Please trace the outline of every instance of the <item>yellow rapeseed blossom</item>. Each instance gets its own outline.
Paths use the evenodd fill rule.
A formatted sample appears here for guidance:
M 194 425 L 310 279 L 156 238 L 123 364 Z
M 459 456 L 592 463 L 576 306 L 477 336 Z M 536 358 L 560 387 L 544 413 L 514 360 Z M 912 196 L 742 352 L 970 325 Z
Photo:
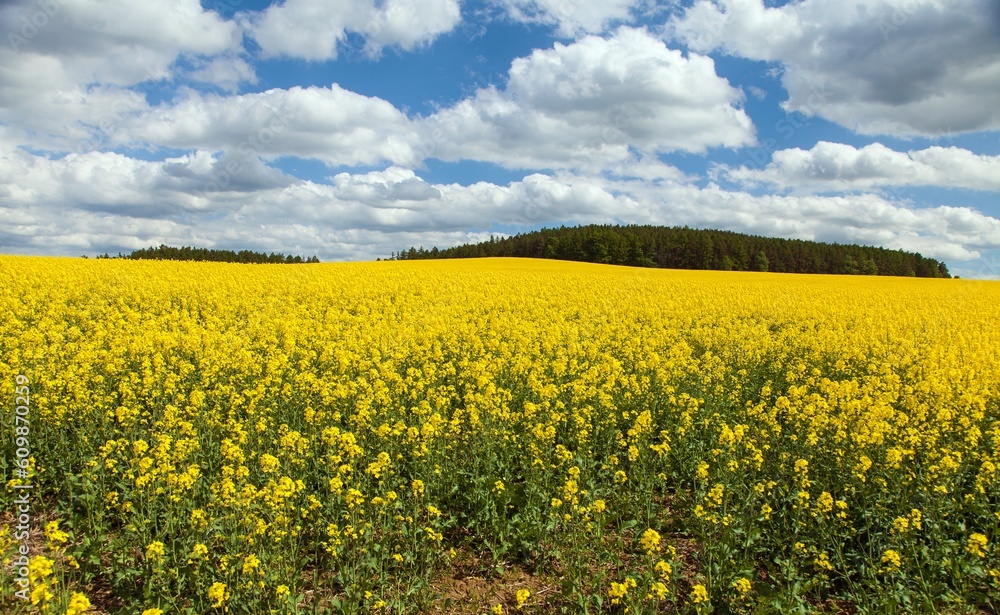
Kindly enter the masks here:
M 750 580 L 746 578 L 742 577 L 733 582 L 733 586 L 736 591 L 741 598 L 745 597 L 752 589 L 752 584 Z
M 669 527 L 685 538 L 685 552 L 741 552 L 752 535 L 759 551 L 789 556 L 816 596 L 839 594 L 843 578 L 854 579 L 848 611 L 877 605 L 885 578 L 862 571 L 919 573 L 947 599 L 919 596 L 911 574 L 893 590 L 933 610 L 974 603 L 997 588 L 994 499 L 999 479 L 1000 284 L 978 281 L 662 270 L 525 259 L 479 259 L 281 266 L 0 256 L 0 397 L 12 403 L 28 380 L 31 426 L 8 424 L 30 440 L 28 467 L 35 509 L 68 486 L 94 505 L 43 524 L 45 542 L 31 545 L 30 596 L 42 611 L 64 606 L 81 587 L 70 540 L 85 536 L 111 575 L 135 575 L 144 603 L 122 605 L 132 613 L 153 605 L 264 613 L 293 598 L 289 578 L 335 578 L 344 611 L 413 610 L 408 600 L 449 567 L 487 555 L 506 561 L 538 541 L 570 580 L 554 603 L 575 603 L 567 592 L 603 592 L 630 606 L 661 599 L 680 580 L 676 554 L 652 528 Z M 625 539 L 645 556 L 623 564 L 616 584 L 592 586 L 593 563 L 613 560 Z M 722 610 L 745 610 L 743 583 L 724 565 L 714 585 Z M 754 593 L 789 604 L 794 597 L 765 570 L 740 571 Z M 696 586 L 676 599 L 707 611 L 708 588 Z M 610 262 L 641 246 L 606 245 Z M 862 541 L 857 532 L 875 519 L 888 525 Z M 1 550 L 14 554 L 14 524 L 7 524 Z M 10 502 L 25 484 L 14 476 L 5 487 Z M 956 561 L 953 528 L 968 527 Z M 20 570 L 8 565 L 0 579 L 9 588 Z M 381 571 L 379 596 L 370 595 L 373 570 Z M 4 457 L 16 460 L 13 438 L 5 437 Z M 177 586 L 201 588 L 196 595 L 174 595 Z
M 976 557 L 982 558 L 986 555 L 985 550 L 989 541 L 986 536 L 980 533 L 972 533 L 967 540 L 966 549 L 970 554 Z
M 654 569 L 655 572 L 659 578 L 665 581 L 670 580 L 673 570 L 671 564 L 663 560 L 660 560 L 655 564 Z
M 68 533 L 60 529 L 58 520 L 53 520 L 46 524 L 45 529 L 45 534 L 48 541 L 54 545 L 60 545 L 66 542 L 69 538 Z
M 624 597 L 628 595 L 630 589 L 635 588 L 637 585 L 636 581 L 631 577 L 626 577 L 623 582 L 612 582 L 608 591 L 608 595 L 611 599 L 611 604 L 619 604 Z
M 661 581 L 654 581 L 650 586 L 650 591 L 647 595 L 647 599 L 656 600 L 662 600 L 666 599 L 668 592 L 667 586 Z
M 264 474 L 273 474 L 279 470 L 280 466 L 280 460 L 275 456 L 268 454 L 263 454 L 260 458 L 260 465 L 261 469 Z
M 531 592 L 528 590 L 523 588 L 516 591 L 515 595 L 516 603 L 516 608 L 519 610 L 523 608 L 525 604 L 531 596 Z
M 652 529 L 647 529 L 640 539 L 640 544 L 649 556 L 659 552 L 661 550 L 660 543 L 661 538 L 659 533 Z
M 146 560 L 152 562 L 156 562 L 161 561 L 165 553 L 165 547 L 163 543 L 159 541 L 154 541 L 147 546 L 145 553 Z
M 884 563 L 887 571 L 894 571 L 899 569 L 902 563 L 901 558 L 898 552 L 892 549 L 888 549 L 884 551 L 880 561 L 883 565 Z
M 70 597 L 67 607 L 65 615 L 80 615 L 86 612 L 91 607 L 91 603 L 84 593 L 77 592 L 73 592 Z
M 703 584 L 694 584 L 690 593 L 690 601 L 694 604 L 699 604 L 708 602 L 709 596 L 707 589 Z
M 216 582 L 212 584 L 207 593 L 208 598 L 213 601 L 212 608 L 221 608 L 230 596 L 226 584 L 220 582 Z
M 55 563 L 52 559 L 42 555 L 38 555 L 30 559 L 29 570 L 29 580 L 33 586 L 39 584 L 53 574 L 55 567 Z

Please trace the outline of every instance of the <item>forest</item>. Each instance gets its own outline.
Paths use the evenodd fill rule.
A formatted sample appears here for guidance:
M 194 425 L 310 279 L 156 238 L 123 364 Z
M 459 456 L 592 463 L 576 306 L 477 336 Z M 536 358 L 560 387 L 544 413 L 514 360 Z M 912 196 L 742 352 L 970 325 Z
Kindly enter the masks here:
M 643 225 L 589 225 L 583 226 L 551 228 L 500 238 L 492 237 L 489 241 L 443 249 L 414 247 L 391 254 L 390 260 L 491 257 L 530 257 L 644 267 L 705 270 L 764 271 L 775 272 L 951 278 L 946 264 L 920 254 L 877 247 L 756 236 L 727 231 Z
M 116 258 L 138 260 L 167 260 L 270 264 L 289 264 L 316 263 L 320 262 L 317 256 L 306 257 L 287 255 L 273 252 L 269 254 L 245 250 L 236 251 L 201 248 L 186 246 L 178 248 L 161 244 L 160 246 L 136 250 L 126 255 L 121 253 L 113 257 L 106 253 L 96 258 L 103 259 Z

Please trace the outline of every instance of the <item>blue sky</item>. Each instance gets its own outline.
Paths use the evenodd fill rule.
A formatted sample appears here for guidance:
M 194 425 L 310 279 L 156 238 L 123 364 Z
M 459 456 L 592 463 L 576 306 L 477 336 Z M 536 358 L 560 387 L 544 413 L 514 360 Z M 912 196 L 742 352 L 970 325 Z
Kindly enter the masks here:
M 0 11 L 0 252 L 69 255 L 125 252 L 159 243 L 317 255 L 324 260 L 369 260 L 412 245 L 443 247 L 545 226 L 580 223 L 666 224 L 900 248 L 939 258 L 964 277 L 1000 277 L 1000 8 L 989 0 L 706 1 L 592 0 L 284 0 L 145 0 L 15 0 Z

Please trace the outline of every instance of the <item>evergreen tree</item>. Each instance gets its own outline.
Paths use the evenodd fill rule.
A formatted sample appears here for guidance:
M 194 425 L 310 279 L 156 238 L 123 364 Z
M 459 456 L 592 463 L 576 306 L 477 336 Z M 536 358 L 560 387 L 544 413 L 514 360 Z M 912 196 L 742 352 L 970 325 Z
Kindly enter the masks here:
M 765 272 L 769 271 L 770 262 L 765 252 L 761 249 L 756 255 L 754 259 L 754 268 L 756 271 Z
M 491 236 L 490 241 L 442 249 L 411 248 L 391 255 L 391 259 L 440 258 L 463 258 L 493 256 L 544 258 L 663 268 L 755 270 L 803 273 L 864 273 L 870 275 L 914 275 L 926 277 L 951 277 L 945 264 L 919 255 L 880 248 L 761 237 L 716 230 L 702 230 L 680 227 L 590 225 L 577 227 L 544 228 L 538 231 L 506 237 Z

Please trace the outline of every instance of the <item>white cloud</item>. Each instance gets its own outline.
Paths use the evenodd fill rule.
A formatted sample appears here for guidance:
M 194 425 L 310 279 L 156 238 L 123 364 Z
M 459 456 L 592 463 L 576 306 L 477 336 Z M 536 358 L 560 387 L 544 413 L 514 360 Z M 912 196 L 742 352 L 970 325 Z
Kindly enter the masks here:
M 513 62 L 504 91 L 486 87 L 471 97 L 427 117 L 412 119 L 384 99 L 360 95 L 337 86 L 277 89 L 234 97 L 190 92 L 181 101 L 139 113 L 116 125 L 111 135 L 117 145 L 252 152 L 270 160 L 284 155 L 318 159 L 332 166 L 388 163 L 413 167 L 432 157 L 444 160 L 470 159 L 493 162 L 512 168 L 575 168 L 656 179 L 683 177 L 680 172 L 658 161 L 655 154 L 676 150 L 703 151 L 712 146 L 736 147 L 754 142 L 753 126 L 739 106 L 743 95 L 715 74 L 712 59 L 695 54 L 686 58 L 643 30 L 623 28 L 610 38 L 588 37 L 576 43 L 537 51 Z
M 186 76 L 195 81 L 214 86 L 231 93 L 238 91 L 240 84 L 248 83 L 250 84 L 257 83 L 258 80 L 253 68 L 243 58 L 231 56 L 216 56 L 209 60 L 198 63 L 198 67 Z
M 588 33 L 600 33 L 611 23 L 632 21 L 632 11 L 647 5 L 646 0 L 497 0 L 510 18 L 516 21 L 527 23 L 538 23 L 555 26 L 560 36 L 573 37 Z
M 740 107 L 742 93 L 716 74 L 714 63 L 709 57 L 672 50 L 645 31 L 624 27 L 608 38 L 589 36 L 569 45 L 556 44 L 552 49 L 537 51 L 512 63 L 505 89 L 484 88 L 471 97 L 424 120 L 427 155 L 445 160 L 470 159 L 490 161 L 512 168 L 601 168 L 634 158 L 637 152 L 647 156 L 676 150 L 703 152 L 710 147 L 738 147 L 754 143 L 753 123 Z
M 258 93 L 230 96 L 193 93 L 178 103 L 155 108 L 120 125 L 114 134 L 118 143 L 218 151 L 223 150 L 249 156 L 258 155 L 271 159 L 283 156 L 294 156 L 319 159 L 332 166 L 370 164 L 386 161 L 413 164 L 418 159 L 413 147 L 418 138 L 407 117 L 387 101 L 350 92 L 335 84 L 327 88 L 313 87 L 269 90 Z
M 721 50 L 752 59 L 780 62 L 783 66 L 782 82 L 788 93 L 785 109 L 825 118 L 862 133 L 910 136 L 1000 129 L 1000 6 L 992 0 L 852 0 L 845 2 L 801 0 L 770 9 L 760 0 L 700 0 L 668 25 L 667 34 L 702 52 Z
M 436 37 L 452 30 L 461 20 L 461 12 L 458 0 L 389 0 L 381 4 L 369 24 L 360 31 L 366 37 L 368 49 L 376 52 L 382 48 L 396 45 L 405 50 L 410 50 L 433 41 Z
M 275 189 L 299 182 L 254 158 L 247 160 L 232 156 L 215 157 L 203 152 L 152 162 L 107 152 L 72 153 L 56 160 L 37 156 L 16 148 L 0 146 L 0 184 L 7 186 L 7 197 L 11 203 L 33 208 L 37 207 L 62 214 L 75 209 L 114 214 L 121 214 L 136 218 L 161 218 L 185 212 L 212 211 L 230 206 L 225 199 L 263 190 Z
M 458 0 L 385 0 L 377 3 L 373 0 L 346 0 L 332 3 L 319 0 L 287 0 L 280 4 L 273 4 L 260 13 L 243 13 L 242 19 L 247 29 L 267 56 L 287 56 L 313 60 L 328 60 L 338 57 L 338 48 L 346 39 L 350 32 L 364 37 L 366 52 L 377 54 L 384 46 L 397 46 L 407 51 L 432 41 L 438 36 L 452 30 L 462 19 Z
M 771 163 L 762 169 L 743 167 L 732 169 L 723 167 L 719 171 L 729 180 L 750 185 L 767 184 L 797 191 L 860 191 L 882 186 L 931 186 L 1000 192 L 1000 156 L 978 155 L 968 150 L 955 147 L 934 147 L 906 152 L 898 152 L 877 143 L 859 149 L 846 144 L 819 142 L 811 150 L 787 149 L 774 152 Z
M 244 247 L 352 259 L 374 258 L 411 245 L 444 246 L 468 240 L 468 233 L 485 233 L 496 225 L 531 228 L 546 224 L 603 223 L 684 224 L 783 237 L 868 244 L 911 250 L 952 262 L 977 258 L 981 252 L 1000 249 L 1000 220 L 965 207 L 918 208 L 869 193 L 847 196 L 761 196 L 723 190 L 713 184 L 704 189 L 667 179 L 659 182 L 591 176 L 530 174 L 506 185 L 479 182 L 468 186 L 428 183 L 411 170 L 396 166 L 363 174 L 340 173 L 325 183 L 295 180 L 255 159 L 230 174 L 229 159 L 201 152 L 161 162 L 149 162 L 107 153 L 72 155 L 52 160 L 7 147 L 0 151 L 0 183 L 4 192 L 0 213 L 0 243 L 9 251 L 32 251 L 40 253 L 113 252 L 163 243 L 223 247 Z
M 236 58 L 241 49 L 241 33 L 238 25 L 221 19 L 216 13 L 203 10 L 198 0 L 152 0 L 136 3 L 119 0 L 54 0 L 44 3 L 21 0 L 0 9 L 0 31 L 10 33 L 0 51 L 0 121 L 18 130 L 21 140 L 43 148 L 65 151 L 85 151 L 101 143 L 100 132 L 146 106 L 145 95 L 129 87 L 173 77 L 176 60 L 182 56 L 207 65 L 216 78 L 222 66 L 204 59 L 225 54 L 235 70 L 229 81 L 253 81 L 252 69 Z

